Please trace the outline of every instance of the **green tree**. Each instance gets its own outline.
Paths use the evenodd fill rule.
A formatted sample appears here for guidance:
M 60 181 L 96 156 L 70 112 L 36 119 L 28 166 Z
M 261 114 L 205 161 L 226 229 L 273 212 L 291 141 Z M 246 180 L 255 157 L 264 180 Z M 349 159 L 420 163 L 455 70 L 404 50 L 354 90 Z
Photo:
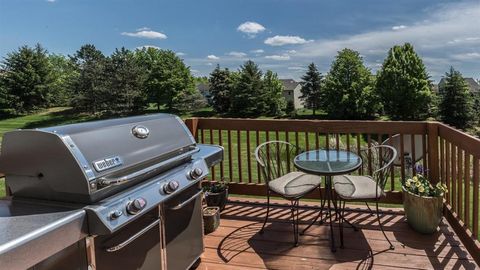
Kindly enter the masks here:
M 21 114 L 31 112 L 39 109 L 48 107 L 50 102 L 50 91 L 53 83 L 52 68 L 48 60 L 48 55 L 46 50 L 38 43 L 35 47 L 23 46 L 16 51 L 9 53 L 2 63 L 3 69 L 3 73 L 0 77 L 2 88 L 4 88 L 6 105 L 17 113 Z
M 72 82 L 73 96 L 71 102 L 73 107 L 78 110 L 88 112 L 93 114 L 101 112 L 105 107 L 105 101 L 111 98 L 108 94 L 106 87 L 107 85 L 105 73 L 106 59 L 102 52 L 95 48 L 95 46 L 90 44 L 85 44 L 70 58 L 78 75 Z
M 332 64 L 329 72 L 325 78 L 324 89 L 324 95 L 322 99 L 322 107 L 328 114 L 330 118 L 351 119 L 369 119 L 373 118 L 375 113 L 379 111 L 380 103 L 374 90 L 374 82 L 373 77 L 369 69 L 364 66 L 363 60 L 358 52 L 350 49 L 344 49 L 338 53 Z
M 135 56 L 134 53 L 122 47 L 121 49 L 116 49 L 108 59 L 107 61 L 106 68 L 107 91 L 110 97 L 110 98 L 106 100 L 106 109 L 109 113 L 120 114 L 128 114 L 134 112 L 138 112 L 142 110 L 148 105 L 146 92 L 144 89 L 144 83 L 146 78 L 144 70 Z
M 311 63 L 308 67 L 306 74 L 301 78 L 303 80 L 300 82 L 301 86 L 301 91 L 302 95 L 300 97 L 304 102 L 305 107 L 313 110 L 313 113 L 315 116 L 316 110 L 320 109 L 320 107 L 322 96 L 322 82 L 323 78 L 321 74 L 314 63 Z
M 231 103 L 231 94 L 234 83 L 232 79 L 231 73 L 228 68 L 222 69 L 217 65 L 210 75 L 208 81 L 209 85 L 209 89 L 212 100 L 212 106 L 216 112 L 221 113 L 225 113 L 229 111 Z
M 422 120 L 427 118 L 432 112 L 434 108 L 434 96 L 431 87 L 431 83 L 425 67 L 420 57 L 416 54 L 412 45 L 406 42 L 403 46 L 395 46 L 389 50 L 387 58 L 384 61 L 382 67 L 377 76 L 376 90 L 381 98 L 384 108 L 385 113 L 391 118 L 395 120 Z
M 52 72 L 53 82 L 51 88 L 50 95 L 51 105 L 56 106 L 69 106 L 72 95 L 72 84 L 75 79 L 78 75 L 70 59 L 60 54 L 51 54 L 47 57 L 52 67 Z
M 185 100 L 182 96 L 193 94 L 195 93 L 195 84 L 189 68 L 183 62 L 173 51 L 167 50 L 162 50 L 150 47 L 135 51 L 136 56 L 143 65 L 146 70 L 147 77 L 145 85 L 148 93 L 150 102 L 152 102 L 156 104 L 158 110 L 160 110 L 160 106 L 165 104 L 168 110 L 174 110 L 174 107 L 183 106 L 182 104 L 178 104 Z
M 271 115 L 279 116 L 284 114 L 286 109 L 286 101 L 283 95 L 284 88 L 282 82 L 278 79 L 278 75 L 270 70 L 267 70 L 263 78 L 264 94 L 264 98 L 266 105 L 266 114 Z
M 445 84 L 441 85 L 439 89 L 439 92 L 441 96 L 441 100 L 439 110 L 442 121 L 446 123 L 462 129 L 469 127 L 473 124 L 475 118 L 473 110 L 473 99 L 467 85 L 460 72 L 451 67 L 449 72 L 445 73 Z
M 250 60 L 248 60 L 239 68 L 239 74 L 232 92 L 231 99 L 231 106 L 230 111 L 234 114 L 242 116 L 257 116 L 265 112 L 266 106 L 264 98 L 264 90 L 262 76 L 263 75 L 257 64 Z

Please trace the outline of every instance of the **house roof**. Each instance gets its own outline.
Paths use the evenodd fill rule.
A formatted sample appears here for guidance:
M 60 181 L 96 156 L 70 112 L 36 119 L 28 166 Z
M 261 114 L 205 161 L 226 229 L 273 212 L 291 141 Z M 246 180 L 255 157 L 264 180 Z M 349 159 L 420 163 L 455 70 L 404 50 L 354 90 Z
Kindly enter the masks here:
M 196 86 L 198 90 L 202 93 L 209 92 L 209 88 L 210 88 L 208 83 L 198 83 Z
M 471 93 L 476 93 L 480 92 L 480 87 L 479 83 L 472 78 L 464 78 L 465 81 Z M 446 83 L 445 80 L 445 78 L 442 78 L 438 84 L 437 87 L 434 87 L 434 90 L 437 90 Z
M 299 84 L 300 83 L 292 79 L 280 79 L 284 87 L 284 90 L 294 90 Z

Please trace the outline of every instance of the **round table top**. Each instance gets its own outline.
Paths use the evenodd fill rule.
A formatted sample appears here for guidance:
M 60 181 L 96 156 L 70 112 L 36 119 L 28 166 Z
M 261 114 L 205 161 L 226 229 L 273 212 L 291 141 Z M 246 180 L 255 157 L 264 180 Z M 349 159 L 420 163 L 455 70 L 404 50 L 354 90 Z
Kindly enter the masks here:
M 339 175 L 349 173 L 356 170 L 362 165 L 362 159 L 356 154 L 348 151 L 340 150 L 327 150 L 319 149 L 304 152 L 298 155 L 294 159 L 294 164 L 297 169 L 308 173 L 327 176 L 332 175 Z

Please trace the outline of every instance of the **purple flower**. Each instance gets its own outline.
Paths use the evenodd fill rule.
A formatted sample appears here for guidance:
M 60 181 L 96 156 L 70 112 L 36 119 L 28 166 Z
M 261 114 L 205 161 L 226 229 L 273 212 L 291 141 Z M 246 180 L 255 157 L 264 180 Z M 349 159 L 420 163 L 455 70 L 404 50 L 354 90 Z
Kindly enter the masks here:
M 415 172 L 418 174 L 426 174 L 428 170 L 423 167 L 422 165 L 418 164 L 416 164 L 415 167 Z

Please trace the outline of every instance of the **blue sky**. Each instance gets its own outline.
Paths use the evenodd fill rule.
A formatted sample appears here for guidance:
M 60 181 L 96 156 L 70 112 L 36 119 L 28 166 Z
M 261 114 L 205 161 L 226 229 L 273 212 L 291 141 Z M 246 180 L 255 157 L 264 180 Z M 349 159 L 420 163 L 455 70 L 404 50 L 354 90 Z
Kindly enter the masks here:
M 387 1 L 373 0 L 316 1 L 312 0 L 195 0 L 189 1 L 91 0 L 0 0 L 0 58 L 24 44 L 32 45 L 39 42 L 51 52 L 72 55 L 82 44 L 92 43 L 106 54 L 110 54 L 117 46 L 132 49 L 144 46 L 152 46 L 175 51 L 182 57 L 195 75 L 208 75 L 217 63 L 235 70 L 247 59 L 252 59 L 264 69 L 270 69 L 278 73 L 280 77 L 299 79 L 308 63 L 315 62 L 323 74 L 327 71 L 337 51 L 347 47 L 359 51 L 364 58 L 366 65 L 375 72 L 381 64 L 391 46 L 405 42 L 411 42 L 422 57 L 432 78 L 438 81 L 451 64 L 467 77 L 480 78 L 480 1 L 452 1 L 418 0 Z

